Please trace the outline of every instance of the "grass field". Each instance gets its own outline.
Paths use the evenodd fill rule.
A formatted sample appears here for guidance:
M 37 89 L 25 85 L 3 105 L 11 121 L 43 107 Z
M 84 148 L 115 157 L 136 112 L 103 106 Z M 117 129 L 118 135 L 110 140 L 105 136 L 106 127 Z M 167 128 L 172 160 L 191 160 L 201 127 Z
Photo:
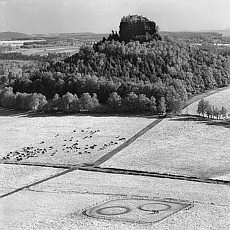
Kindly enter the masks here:
M 132 144 L 105 163 L 100 166 L 102 167 L 106 167 L 127 169 L 144 171 L 173 174 L 206 178 L 218 177 L 222 175 L 229 174 L 230 170 L 230 160 L 229 156 L 230 152 L 230 131 L 229 127 L 219 125 L 219 123 L 210 123 L 199 118 L 187 117 L 176 117 L 178 118 L 166 119 L 155 127 L 139 138 Z
M 210 104 L 212 104 L 220 108 L 223 106 L 227 108 L 228 112 L 229 115 L 230 113 L 230 88 L 227 89 L 222 91 L 221 91 L 209 96 L 205 97 L 204 99 L 210 102 Z M 199 100 L 193 103 L 183 110 L 183 114 L 186 114 L 197 115 L 197 111 Z
M 6 160 L 11 160 L 31 162 L 49 163 L 56 164 L 70 164 L 91 163 L 108 152 L 122 144 L 130 137 L 155 120 L 150 118 L 135 117 L 97 116 L 78 115 L 60 116 L 41 116 L 35 117 L 24 114 L 18 115 L 19 114 L 7 115 L 7 111 L 2 110 L 0 117 L 0 142 L 3 143 L 0 147 L 0 156 L 5 157 Z

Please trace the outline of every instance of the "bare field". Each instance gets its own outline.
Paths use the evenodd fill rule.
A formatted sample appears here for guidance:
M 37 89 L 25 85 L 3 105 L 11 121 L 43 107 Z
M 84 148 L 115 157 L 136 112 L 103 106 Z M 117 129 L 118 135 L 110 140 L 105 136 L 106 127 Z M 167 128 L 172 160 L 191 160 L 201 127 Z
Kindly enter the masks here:
M 190 117 L 179 117 L 171 119 L 166 119 L 162 122 L 139 138 L 132 144 L 120 152 L 115 156 L 100 166 L 102 167 L 106 167 L 128 169 L 145 171 L 163 173 L 210 178 L 226 175 L 230 173 L 230 141 L 230 129 L 220 125 L 210 124 L 205 121 Z
M 225 90 L 224 90 L 209 96 L 204 98 L 204 99 L 208 101 L 215 106 L 218 106 L 216 107 L 221 108 L 223 106 L 228 109 L 228 114 L 230 114 L 230 88 L 229 88 Z M 184 114 L 198 115 L 197 114 L 197 110 L 199 101 L 197 101 L 187 107 L 181 112 Z
M 75 171 L 31 187 L 0 200 L 0 207 L 3 207 L 0 217 L 0 230 L 39 229 L 54 229 L 109 230 L 115 230 L 119 229 L 126 230 L 155 230 L 164 229 L 177 230 L 212 229 L 225 230 L 229 229 L 229 203 L 230 199 L 229 186 L 168 179 L 164 178 L 145 177 L 129 175 L 99 173 L 76 170 Z M 187 210 L 182 210 L 155 224 L 139 224 L 132 222 L 128 222 L 88 217 L 81 212 L 110 200 L 123 199 L 127 198 L 158 199 L 177 201 L 184 201 L 193 203 L 195 206 Z M 151 212 L 146 212 L 150 221 L 155 215 Z M 135 210 L 134 206 L 129 213 L 132 214 Z
M 3 195 L 21 187 L 22 187 L 48 177 L 54 175 L 63 171 L 63 169 L 58 169 L 42 167 L 30 166 L 24 167 L 26 166 L 18 165 L 5 165 L 1 164 L 0 169 L 0 195 Z
M 80 116 L 76 115 L 64 116 L 56 116 L 30 117 L 23 115 L 14 115 L 12 116 L 0 116 L 0 139 L 1 145 L 0 154 L 6 160 L 11 160 L 27 162 L 35 162 L 57 164 L 74 164 L 91 163 L 108 152 L 117 147 L 129 138 L 149 124 L 155 119 L 136 117 L 119 117 L 113 116 L 109 117 Z

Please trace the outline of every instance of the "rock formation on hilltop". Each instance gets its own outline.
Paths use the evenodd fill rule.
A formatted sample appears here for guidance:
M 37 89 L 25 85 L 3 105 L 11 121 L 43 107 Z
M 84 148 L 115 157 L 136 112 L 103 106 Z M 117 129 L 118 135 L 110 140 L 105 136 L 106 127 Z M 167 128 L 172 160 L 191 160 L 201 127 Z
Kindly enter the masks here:
M 155 22 L 150 20 L 145 17 L 137 15 L 127 15 L 129 16 L 124 16 L 121 20 L 119 28 L 119 35 L 116 30 L 115 33 L 112 29 L 112 34 L 110 34 L 108 38 L 103 37 L 103 40 L 94 45 L 94 49 L 97 51 L 98 50 L 98 46 L 105 42 L 106 41 L 113 41 L 111 40 L 123 42 L 122 41 L 126 43 L 131 41 L 135 41 L 146 42 L 153 40 L 161 40 L 161 38 L 158 32 L 158 27 L 157 27 Z
M 158 27 L 157 27 L 155 22 L 150 20 L 145 17 L 136 15 L 130 15 L 128 16 L 124 16 L 121 20 L 120 25 L 120 29 L 119 34 L 122 41 L 128 42 L 131 40 L 138 40 L 142 42 L 147 41 L 149 41 L 155 39 L 160 39 L 160 37 L 158 33 Z

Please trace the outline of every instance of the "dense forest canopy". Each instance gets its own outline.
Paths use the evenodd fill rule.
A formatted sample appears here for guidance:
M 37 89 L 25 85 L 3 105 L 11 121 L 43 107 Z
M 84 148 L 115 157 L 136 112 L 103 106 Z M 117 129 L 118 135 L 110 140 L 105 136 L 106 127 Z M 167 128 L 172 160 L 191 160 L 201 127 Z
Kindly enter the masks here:
M 111 96 L 120 97 L 123 102 L 123 108 L 130 101 L 127 97 L 137 98 L 141 95 L 148 99 L 148 109 L 152 105 L 150 101 L 153 100 L 159 112 L 164 105 L 168 111 L 172 110 L 175 106 L 181 105 L 192 95 L 197 94 L 216 87 L 224 87 L 230 83 L 229 68 L 229 62 L 228 58 L 210 51 L 201 50 L 198 46 L 193 46 L 181 41 L 170 38 L 166 36 L 163 40 L 157 40 L 140 44 L 138 41 L 126 43 L 112 40 L 103 42 L 96 52 L 92 47 L 86 46 L 82 47 L 78 53 L 61 61 L 55 63 L 51 62 L 45 67 L 25 78 L 10 80 L 8 87 L 12 87 L 14 93 L 18 92 L 31 94 L 36 93 L 44 95 L 48 101 L 52 99 L 57 95 L 61 97 L 68 92 L 79 98 L 86 93 L 97 99 L 99 103 L 104 105 L 111 101 Z

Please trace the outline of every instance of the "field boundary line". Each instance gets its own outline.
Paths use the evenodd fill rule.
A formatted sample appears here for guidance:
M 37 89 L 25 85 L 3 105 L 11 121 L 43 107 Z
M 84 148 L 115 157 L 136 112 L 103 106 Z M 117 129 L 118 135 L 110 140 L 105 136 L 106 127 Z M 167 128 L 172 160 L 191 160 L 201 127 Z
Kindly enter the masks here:
M 24 189 L 28 188 L 32 186 L 34 186 L 38 184 L 42 183 L 55 178 L 66 174 L 70 172 L 72 172 L 78 169 L 78 167 L 73 167 L 71 168 L 70 168 L 64 171 L 51 176 L 47 177 L 43 179 L 29 184 L 14 190 L 10 192 L 0 196 L 0 198 L 3 198 L 18 192 Z
M 189 176 L 177 175 L 165 173 L 160 173 L 144 171 L 132 170 L 123 169 L 115 168 L 111 168 L 93 167 L 89 167 L 86 166 L 78 168 L 78 170 L 85 171 L 97 172 L 115 174 L 131 175 L 136 176 L 144 176 L 149 177 L 162 178 L 169 179 L 182 180 L 196 182 L 206 183 L 217 184 L 230 185 L 230 181 L 216 179 L 202 178 L 197 177 L 193 176 Z
M 2 161 L 4 162 L 0 162 L 2 164 L 16 165 L 33 166 L 43 167 L 60 168 L 67 169 L 75 167 L 80 167 L 84 165 L 84 164 L 56 164 L 48 163 L 32 162 L 25 162 L 9 161 Z
M 96 167 L 100 165 L 105 162 L 111 158 L 116 154 L 128 146 L 132 143 L 138 138 L 147 132 L 158 124 L 166 118 L 158 118 L 158 119 L 154 121 L 147 126 L 145 127 L 140 131 L 130 138 L 125 142 L 116 148 L 112 150 L 106 154 L 104 155 L 93 163 L 91 164 L 95 167 Z

